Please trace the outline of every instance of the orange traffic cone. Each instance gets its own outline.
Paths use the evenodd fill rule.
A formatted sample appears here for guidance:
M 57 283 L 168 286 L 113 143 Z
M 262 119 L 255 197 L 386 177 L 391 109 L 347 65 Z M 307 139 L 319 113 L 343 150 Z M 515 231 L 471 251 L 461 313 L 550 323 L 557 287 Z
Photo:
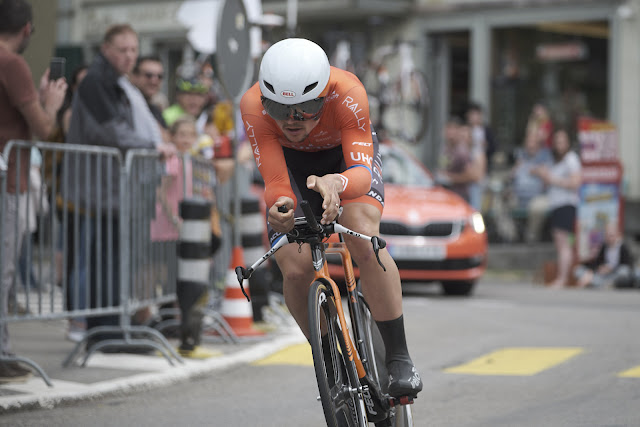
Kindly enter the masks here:
M 264 332 L 253 327 L 253 320 L 252 305 L 243 294 L 235 272 L 235 267 L 244 265 L 243 249 L 241 246 L 233 247 L 230 267 L 227 273 L 225 284 L 225 293 L 221 308 L 221 314 L 227 323 L 238 336 L 257 336 L 264 335 Z M 249 296 L 249 290 L 248 281 L 244 279 L 243 286 Z

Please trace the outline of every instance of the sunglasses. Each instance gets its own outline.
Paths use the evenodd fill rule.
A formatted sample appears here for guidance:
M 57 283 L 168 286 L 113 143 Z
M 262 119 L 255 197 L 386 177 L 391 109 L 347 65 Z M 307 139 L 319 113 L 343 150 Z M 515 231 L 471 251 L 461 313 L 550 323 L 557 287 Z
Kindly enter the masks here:
M 182 92 L 202 94 L 206 94 L 208 92 L 208 88 L 200 82 L 194 83 L 187 81 L 183 80 L 178 82 L 177 86 L 177 90 Z
M 298 121 L 315 120 L 321 115 L 324 105 L 325 97 L 318 98 L 300 103 L 291 105 L 282 104 L 262 96 L 261 98 L 262 104 L 266 112 L 275 120 L 287 120 L 292 119 Z
M 141 74 L 146 78 L 149 79 L 155 78 L 154 77 L 160 80 L 162 80 L 164 76 L 164 74 L 162 73 L 155 73 L 149 72 L 145 72 Z

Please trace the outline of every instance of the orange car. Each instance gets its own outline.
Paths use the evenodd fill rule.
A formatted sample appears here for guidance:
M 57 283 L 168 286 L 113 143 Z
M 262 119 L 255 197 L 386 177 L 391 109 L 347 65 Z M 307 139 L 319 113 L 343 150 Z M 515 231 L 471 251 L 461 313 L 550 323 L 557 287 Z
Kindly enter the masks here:
M 386 143 L 380 145 L 385 185 L 385 204 L 379 233 L 387 241 L 387 249 L 396 262 L 402 281 L 440 282 L 444 295 L 471 295 L 476 282 L 486 270 L 488 242 L 482 215 L 456 194 L 436 184 L 427 169 L 409 153 L 396 144 Z M 335 263 L 330 265 L 330 274 L 337 279 L 343 278 L 343 270 Z

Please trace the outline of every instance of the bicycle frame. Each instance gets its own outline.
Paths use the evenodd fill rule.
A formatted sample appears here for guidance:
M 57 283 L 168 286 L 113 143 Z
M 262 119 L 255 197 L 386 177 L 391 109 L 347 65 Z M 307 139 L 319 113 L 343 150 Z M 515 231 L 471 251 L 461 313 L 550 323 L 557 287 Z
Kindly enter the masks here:
M 359 379 L 365 378 L 366 372 L 360 356 L 360 351 L 354 344 L 348 331 L 350 330 L 347 325 L 341 300 L 341 293 L 335 281 L 330 277 L 326 257 L 320 254 L 321 258 L 316 260 L 318 253 L 312 249 L 312 258 L 314 262 L 314 266 L 317 265 L 317 261 L 321 262 L 321 268 L 315 270 L 315 280 L 319 280 L 323 281 L 331 286 L 341 328 L 347 348 L 347 356 L 350 361 L 355 363 Z M 358 336 L 356 316 L 355 310 L 350 309 L 355 304 L 357 299 L 355 275 L 353 271 L 351 256 L 349 251 L 344 242 L 335 242 L 331 243 L 319 243 L 325 245 L 324 254 L 335 254 L 340 255 L 345 274 L 345 279 L 352 323 L 354 330 L 354 337 Z
M 379 384 L 369 374 L 370 370 L 376 370 L 375 366 L 364 367 L 369 359 L 361 316 L 359 309 L 359 299 L 351 255 L 343 238 L 344 234 L 370 241 L 379 264 L 386 271 L 379 257 L 379 250 L 386 246 L 385 241 L 377 236 L 370 237 L 353 231 L 335 222 L 327 225 L 320 225 L 313 215 L 308 204 L 302 201 L 301 206 L 306 218 L 296 218 L 294 229 L 277 240 L 273 247 L 248 269 L 238 265 L 235 270 L 237 277 L 244 294 L 243 281 L 249 278 L 254 270 L 281 248 L 290 243 L 309 244 L 314 272 L 314 279 L 310 284 L 321 282 L 331 290 L 341 334 L 344 341 L 344 357 L 355 366 L 355 379 L 353 369 L 347 371 L 352 390 L 362 395 L 367 407 L 372 403 L 372 393 L 386 410 L 398 404 L 406 405 L 413 402 L 407 396 L 396 399 L 382 393 Z M 339 287 L 330 276 L 326 254 L 340 256 L 344 271 L 347 293 L 347 300 L 351 321 L 351 327 L 348 326 L 342 303 L 342 297 Z M 325 242 L 326 238 L 337 233 L 340 237 L 340 242 Z

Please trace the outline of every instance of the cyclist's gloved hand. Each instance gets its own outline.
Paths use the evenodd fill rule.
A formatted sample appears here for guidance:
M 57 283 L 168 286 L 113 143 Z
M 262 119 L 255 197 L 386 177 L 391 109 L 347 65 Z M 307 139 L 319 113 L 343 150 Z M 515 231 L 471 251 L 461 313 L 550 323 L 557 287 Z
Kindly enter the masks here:
M 274 231 L 282 233 L 286 233 L 292 230 L 294 226 L 294 211 L 293 209 L 294 203 L 292 199 L 288 197 L 281 196 L 269 210 L 268 215 L 268 221 Z M 283 206 L 287 206 L 287 212 L 281 212 L 282 209 L 278 210 Z
M 307 188 L 320 193 L 323 198 L 323 202 L 322 207 L 324 211 L 322 217 L 321 224 L 327 224 L 333 221 L 339 214 L 340 202 L 340 198 L 339 194 L 343 191 L 343 182 L 339 174 L 329 174 L 321 177 L 310 175 L 307 179 Z

